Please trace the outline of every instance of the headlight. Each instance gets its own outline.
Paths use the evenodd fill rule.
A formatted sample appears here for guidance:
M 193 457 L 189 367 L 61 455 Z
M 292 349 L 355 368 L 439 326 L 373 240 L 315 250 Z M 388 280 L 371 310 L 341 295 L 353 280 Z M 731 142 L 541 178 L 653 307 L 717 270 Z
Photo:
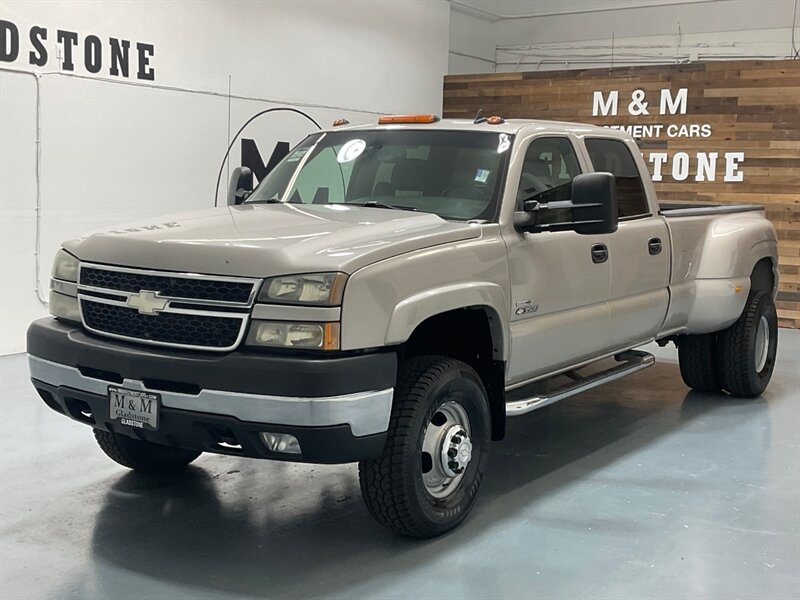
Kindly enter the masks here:
M 72 282 L 77 282 L 79 260 L 62 249 L 59 249 L 55 257 L 52 269 L 51 276 L 55 279 Z
M 78 299 L 76 297 L 64 295 L 52 290 L 49 295 L 48 307 L 51 314 L 57 318 L 80 323 L 81 321 Z
M 310 274 L 283 276 L 266 279 L 262 287 L 258 300 L 267 303 L 275 303 L 309 305 L 334 306 L 341 304 L 342 297 L 347 276 L 342 273 L 315 273 Z
M 340 326 L 338 322 L 323 323 L 301 322 L 267 321 L 254 320 L 251 325 L 246 344 L 262 346 L 306 349 L 339 350 Z

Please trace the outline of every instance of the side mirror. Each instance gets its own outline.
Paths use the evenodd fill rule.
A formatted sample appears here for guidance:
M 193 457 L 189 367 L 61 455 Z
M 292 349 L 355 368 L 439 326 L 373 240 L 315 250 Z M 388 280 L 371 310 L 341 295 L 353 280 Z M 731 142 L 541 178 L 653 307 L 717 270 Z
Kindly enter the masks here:
M 514 217 L 514 227 L 521 231 L 564 231 L 571 230 L 584 235 L 610 234 L 616 231 L 618 227 L 617 201 L 615 177 L 610 173 L 591 173 L 576 176 L 571 185 L 571 200 L 552 201 L 544 203 L 531 200 L 524 202 L 524 210 L 515 212 Z M 556 210 L 561 211 L 568 210 L 572 220 L 552 223 L 543 223 L 545 213 Z
M 236 167 L 232 173 L 228 188 L 227 199 L 227 204 L 230 206 L 242 204 L 247 197 L 253 192 L 253 174 L 251 169 L 247 167 Z
M 599 172 L 575 176 L 573 181 L 571 198 L 574 230 L 580 234 L 607 234 L 614 233 L 618 227 L 618 211 L 615 176 L 610 173 Z

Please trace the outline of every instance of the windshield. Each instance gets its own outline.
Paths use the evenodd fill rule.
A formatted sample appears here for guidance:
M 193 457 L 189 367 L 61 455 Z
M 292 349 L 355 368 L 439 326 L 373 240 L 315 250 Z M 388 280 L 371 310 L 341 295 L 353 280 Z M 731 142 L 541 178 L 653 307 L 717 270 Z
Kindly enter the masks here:
M 312 204 L 349 204 L 410 210 L 433 213 L 450 220 L 494 220 L 512 139 L 509 134 L 461 131 L 388 130 L 345 131 L 311 135 L 285 157 L 263 181 L 248 199 L 246 203 L 281 202 Z

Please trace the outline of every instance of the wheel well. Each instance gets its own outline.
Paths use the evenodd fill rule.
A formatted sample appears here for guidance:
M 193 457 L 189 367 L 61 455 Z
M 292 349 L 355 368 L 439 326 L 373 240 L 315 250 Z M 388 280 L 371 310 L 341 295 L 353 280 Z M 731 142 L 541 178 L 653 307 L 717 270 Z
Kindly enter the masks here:
M 494 339 L 493 328 L 499 325 L 498 318 L 491 309 L 484 307 L 470 307 L 446 312 L 431 317 L 419 324 L 401 348 L 400 359 L 423 355 L 440 355 L 458 359 L 472 366 L 481 378 L 487 391 L 492 419 L 492 440 L 498 440 L 503 438 L 505 431 L 505 362 L 498 359 L 502 351 L 502 340 Z
M 775 283 L 774 266 L 771 258 L 764 258 L 757 262 L 750 276 L 751 284 L 751 291 L 763 291 L 773 293 L 775 288 Z

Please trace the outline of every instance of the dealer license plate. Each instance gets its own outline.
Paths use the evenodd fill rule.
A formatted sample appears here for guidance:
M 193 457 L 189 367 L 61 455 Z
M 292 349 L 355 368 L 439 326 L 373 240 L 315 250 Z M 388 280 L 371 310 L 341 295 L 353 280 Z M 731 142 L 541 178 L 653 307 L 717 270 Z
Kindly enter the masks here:
M 118 420 L 121 424 L 141 429 L 157 430 L 158 426 L 158 421 L 160 402 L 160 394 L 134 390 L 112 386 L 108 386 L 108 392 L 111 420 Z

